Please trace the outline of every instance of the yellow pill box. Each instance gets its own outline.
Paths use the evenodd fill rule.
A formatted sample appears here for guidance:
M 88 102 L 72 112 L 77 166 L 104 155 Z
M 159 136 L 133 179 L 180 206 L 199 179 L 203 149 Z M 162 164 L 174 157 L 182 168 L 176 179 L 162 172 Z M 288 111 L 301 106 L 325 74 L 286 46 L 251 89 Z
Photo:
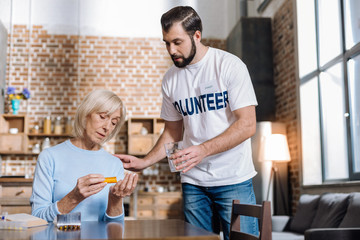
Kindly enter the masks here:
M 103 182 L 112 183 L 117 183 L 117 181 L 116 177 L 105 177 L 105 181 Z

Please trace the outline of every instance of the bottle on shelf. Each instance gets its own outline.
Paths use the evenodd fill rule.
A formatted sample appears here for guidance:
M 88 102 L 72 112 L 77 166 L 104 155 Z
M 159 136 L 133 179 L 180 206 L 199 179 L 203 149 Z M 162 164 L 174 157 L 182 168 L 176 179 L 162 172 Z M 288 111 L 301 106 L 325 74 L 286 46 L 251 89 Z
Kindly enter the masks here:
M 39 126 L 37 125 L 35 125 L 32 130 L 32 133 L 35 134 L 39 134 Z
M 0 178 L 2 175 L 2 159 L 0 154 Z
M 42 150 L 43 150 L 50 147 L 51 145 L 50 144 L 50 140 L 47 136 L 43 141 L 42 146 Z
M 44 121 L 44 125 L 43 132 L 45 134 L 51 134 L 51 120 L 50 116 L 46 116 L 48 117 L 45 117 Z
M 62 130 L 61 117 L 59 116 L 57 116 L 54 123 L 54 134 L 61 134 L 63 133 Z
M 66 119 L 65 128 L 65 134 L 66 134 L 70 135 L 72 132 L 72 119 L 69 115 Z
M 41 144 L 37 143 L 33 146 L 32 151 L 32 152 L 36 154 L 40 153 L 40 145 Z

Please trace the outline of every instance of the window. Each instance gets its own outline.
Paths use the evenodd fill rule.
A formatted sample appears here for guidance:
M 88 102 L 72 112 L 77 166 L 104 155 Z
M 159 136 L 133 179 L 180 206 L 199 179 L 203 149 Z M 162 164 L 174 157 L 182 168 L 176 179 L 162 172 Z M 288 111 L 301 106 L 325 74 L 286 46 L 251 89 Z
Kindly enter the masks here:
M 347 169 L 348 162 L 346 128 L 346 120 L 344 116 L 345 111 L 344 94 L 344 89 L 343 72 L 341 64 L 337 62 L 337 64 L 320 73 L 320 85 L 321 119 L 323 147 L 323 154 L 324 176 L 326 180 L 344 179 L 348 178 L 348 167 Z
M 360 180 L 360 130 L 360 1 L 356 0 L 297 0 L 298 57 L 300 85 L 299 92 L 300 96 L 302 159 L 303 181 L 304 185 L 322 184 L 328 182 L 334 182 L 354 180 Z
M 360 172 L 360 115 L 360 55 L 359 55 L 348 61 L 349 77 L 350 101 L 351 124 L 351 139 L 353 139 L 352 143 L 353 155 L 353 159 L 352 163 L 355 174 Z
M 306 166 L 306 170 L 304 173 L 303 182 L 305 185 L 310 184 L 322 182 L 321 165 L 321 161 L 318 160 L 321 159 L 321 152 L 318 150 L 321 149 L 320 136 L 320 128 L 318 86 L 318 81 L 317 76 L 300 85 L 300 99 L 302 131 L 307 133 L 302 135 L 302 148 L 303 152 L 302 157 L 303 161 L 303 165 Z

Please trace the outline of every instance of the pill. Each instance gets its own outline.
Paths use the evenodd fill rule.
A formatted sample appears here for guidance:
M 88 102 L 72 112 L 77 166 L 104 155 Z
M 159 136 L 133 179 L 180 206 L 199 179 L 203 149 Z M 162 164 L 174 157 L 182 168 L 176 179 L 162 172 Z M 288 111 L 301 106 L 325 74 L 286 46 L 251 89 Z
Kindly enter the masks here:
M 112 183 L 116 183 L 117 181 L 116 177 L 105 177 L 105 181 L 103 182 Z

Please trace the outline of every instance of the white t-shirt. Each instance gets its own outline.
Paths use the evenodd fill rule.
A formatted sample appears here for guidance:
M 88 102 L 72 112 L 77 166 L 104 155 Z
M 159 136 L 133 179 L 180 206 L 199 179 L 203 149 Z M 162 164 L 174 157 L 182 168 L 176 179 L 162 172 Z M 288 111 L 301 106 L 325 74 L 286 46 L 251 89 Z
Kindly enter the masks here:
M 194 145 L 198 145 L 208 140 L 217 136 L 226 130 L 236 119 L 232 112 L 237 109 L 252 105 L 257 105 L 256 97 L 248 71 L 244 63 L 237 57 L 231 54 L 221 50 L 213 48 L 209 48 L 206 54 L 199 62 L 189 65 L 184 68 L 179 68 L 173 65 L 167 72 L 164 77 L 162 84 L 163 100 L 161 114 L 161 118 L 167 121 L 177 121 L 183 119 L 184 125 L 184 147 L 188 147 Z M 220 186 L 240 183 L 251 178 L 256 175 L 252 160 L 251 145 L 250 138 L 230 150 L 204 158 L 200 163 L 186 173 L 181 173 L 181 181 L 192 184 L 206 187 L 213 186 Z

